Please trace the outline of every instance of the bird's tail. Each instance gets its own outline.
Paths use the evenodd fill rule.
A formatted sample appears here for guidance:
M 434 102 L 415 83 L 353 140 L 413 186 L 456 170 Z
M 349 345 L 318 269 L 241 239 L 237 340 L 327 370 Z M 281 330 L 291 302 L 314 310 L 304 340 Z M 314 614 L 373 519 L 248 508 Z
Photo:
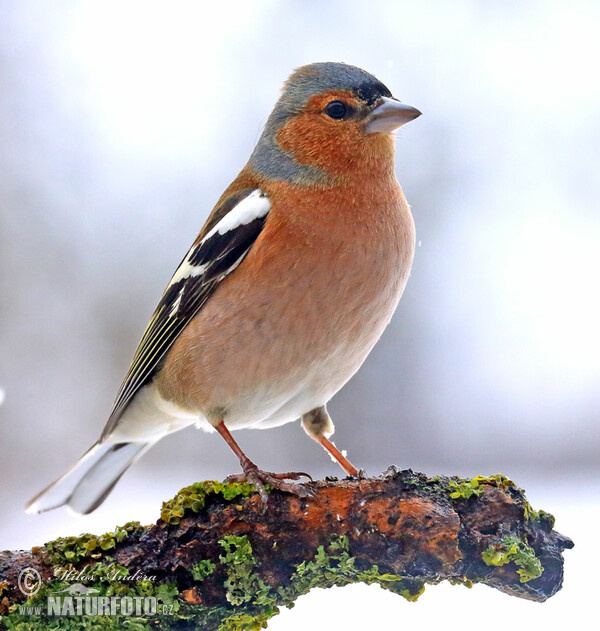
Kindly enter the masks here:
M 61 477 L 38 494 L 26 505 L 25 510 L 30 513 L 41 513 L 65 505 L 69 506 L 74 511 L 81 514 L 88 514 L 97 508 L 106 498 L 128 467 L 152 446 L 153 442 L 126 442 L 115 444 L 109 444 L 98 441 Z

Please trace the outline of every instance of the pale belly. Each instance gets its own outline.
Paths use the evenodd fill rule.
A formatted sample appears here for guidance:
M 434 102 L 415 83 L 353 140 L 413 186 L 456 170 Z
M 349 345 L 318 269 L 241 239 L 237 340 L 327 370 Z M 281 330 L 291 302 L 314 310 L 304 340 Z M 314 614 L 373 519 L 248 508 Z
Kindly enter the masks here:
M 278 369 L 272 373 L 270 379 L 265 379 L 257 363 L 253 362 L 249 369 L 249 377 L 229 380 L 227 391 L 220 394 L 215 391 L 212 405 L 213 409 L 225 409 L 225 422 L 231 429 L 275 427 L 296 420 L 303 414 L 328 402 L 358 370 L 379 338 L 393 314 L 401 294 L 398 292 L 381 301 L 377 318 L 367 312 L 361 322 L 353 319 L 357 328 L 345 335 L 336 336 L 335 343 L 327 344 L 320 335 L 320 351 L 315 358 L 298 347 L 296 353 L 290 353 L 283 361 L 274 363 Z M 271 358 L 273 353 L 282 352 L 275 343 L 272 349 L 264 351 L 263 357 Z M 203 415 L 196 424 L 205 429 L 211 429 L 210 424 Z M 343 317 L 338 325 L 342 331 L 345 323 Z M 233 389 L 238 393 L 235 397 L 229 396 Z M 285 337 L 280 342 L 285 345 Z M 211 410 L 211 402 L 206 409 Z M 230 388 L 237 382 L 237 387 Z

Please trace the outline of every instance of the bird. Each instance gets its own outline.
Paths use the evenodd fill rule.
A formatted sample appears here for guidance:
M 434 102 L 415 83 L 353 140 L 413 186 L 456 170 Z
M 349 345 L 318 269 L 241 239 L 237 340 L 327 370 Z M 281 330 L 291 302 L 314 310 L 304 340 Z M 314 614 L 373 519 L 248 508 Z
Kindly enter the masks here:
M 399 101 L 379 79 L 359 67 L 337 62 L 319 62 L 299 67 L 289 76 L 246 165 L 223 193 L 164 291 L 137 348 L 99 440 L 59 479 L 35 496 L 26 506 L 27 512 L 38 513 L 65 505 L 78 514 L 88 514 L 102 504 L 128 467 L 164 436 L 189 426 L 219 433 L 238 458 L 243 472 L 229 476 L 227 481 L 250 481 L 266 501 L 268 487 L 305 497 L 312 494 L 302 472 L 273 473 L 262 470 L 246 455 L 230 432 L 244 428 L 267 429 L 300 419 L 302 428 L 336 460 L 349 477 L 360 472 L 330 440 L 335 429 L 326 404 L 356 373 L 390 321 L 407 283 L 415 250 L 415 226 L 409 206 L 394 173 L 395 130 L 421 115 L 420 110 Z

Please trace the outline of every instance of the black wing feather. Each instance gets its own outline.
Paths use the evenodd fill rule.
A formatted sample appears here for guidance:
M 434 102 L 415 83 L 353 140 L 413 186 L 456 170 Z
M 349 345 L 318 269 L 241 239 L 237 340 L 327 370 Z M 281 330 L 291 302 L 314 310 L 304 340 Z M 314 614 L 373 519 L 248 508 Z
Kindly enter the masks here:
M 177 338 L 210 297 L 219 283 L 227 274 L 231 273 L 244 258 L 263 229 L 267 216 L 266 214 L 245 224 L 239 225 L 223 234 L 215 231 L 197 245 L 191 247 L 178 270 L 184 265 L 193 266 L 189 269 L 204 267 L 201 274 L 187 276 L 169 284 L 151 318 L 133 358 L 131 365 L 118 393 L 110 416 L 102 435 L 104 439 L 112 430 L 120 417 L 138 391 L 154 377 L 167 353 Z M 237 195 L 236 203 L 240 201 Z

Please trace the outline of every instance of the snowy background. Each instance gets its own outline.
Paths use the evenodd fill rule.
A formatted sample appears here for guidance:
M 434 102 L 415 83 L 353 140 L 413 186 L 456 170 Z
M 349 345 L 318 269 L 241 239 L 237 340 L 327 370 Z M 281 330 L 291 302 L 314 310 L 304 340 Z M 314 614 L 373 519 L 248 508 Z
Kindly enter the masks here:
M 505 473 L 524 486 L 533 505 L 556 514 L 558 530 L 574 538 L 577 548 L 566 553 L 565 589 L 545 605 L 523 602 L 483 587 L 433 586 L 413 605 L 372 585 L 312 593 L 272 622 L 270 629 L 302 629 L 315 619 L 350 630 L 406 626 L 501 629 L 509 624 L 560 629 L 592 604 L 592 567 L 600 561 L 591 526 L 600 516 L 600 300 L 598 296 L 600 261 L 600 88 L 596 77 L 600 46 L 600 5 L 595 2 L 357 2 L 178 2 L 5 0 L 0 7 L 0 548 L 25 548 L 64 534 L 107 530 L 127 520 L 155 521 L 162 501 L 193 480 L 219 478 L 238 470 L 237 461 L 219 437 L 188 430 L 165 439 L 128 473 L 102 508 L 89 518 L 76 518 L 63 511 L 31 517 L 21 511 L 28 498 L 60 474 L 97 438 L 145 324 L 169 278 L 223 189 L 244 165 L 287 75 L 297 66 L 316 61 L 346 61 L 374 73 L 399 99 L 420 109 L 424 116 L 402 129 L 397 142 L 397 174 L 415 214 L 418 244 L 412 276 L 395 318 L 363 368 L 329 406 L 337 428 L 335 439 L 356 464 L 376 474 L 392 463 L 433 474 Z M 243 431 L 236 436 L 251 457 L 269 470 L 308 470 L 317 476 L 338 474 L 336 467 L 296 423 L 266 432 Z

